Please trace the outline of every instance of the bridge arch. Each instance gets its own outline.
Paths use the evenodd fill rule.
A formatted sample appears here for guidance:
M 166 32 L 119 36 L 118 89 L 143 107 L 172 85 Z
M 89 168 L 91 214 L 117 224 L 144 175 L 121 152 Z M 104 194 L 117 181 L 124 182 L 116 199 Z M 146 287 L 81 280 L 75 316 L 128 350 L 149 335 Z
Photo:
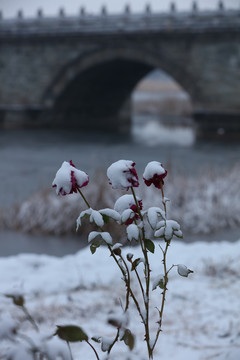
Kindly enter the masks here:
M 120 48 L 116 49 L 99 49 L 80 56 L 75 60 L 66 64 L 52 82 L 43 97 L 43 104 L 52 111 L 52 116 L 55 124 L 65 125 L 71 127 L 79 127 L 88 129 L 92 127 L 97 130 L 110 130 L 124 132 L 128 132 L 131 122 L 131 113 L 130 104 L 131 94 L 137 83 L 155 68 L 159 68 L 173 77 L 191 97 L 194 97 L 194 82 L 190 75 L 186 73 L 186 67 L 181 65 L 177 59 L 171 58 L 165 54 L 158 55 L 147 50 L 139 50 L 128 48 Z

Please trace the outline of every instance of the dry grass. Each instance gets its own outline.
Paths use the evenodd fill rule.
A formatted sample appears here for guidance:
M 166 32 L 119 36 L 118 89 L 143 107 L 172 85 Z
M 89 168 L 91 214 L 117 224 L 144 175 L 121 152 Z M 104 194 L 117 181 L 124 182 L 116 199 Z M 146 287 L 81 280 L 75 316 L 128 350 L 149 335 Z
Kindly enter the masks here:
M 228 228 L 239 227 L 240 223 L 240 200 L 239 187 L 240 189 L 239 167 L 235 167 L 224 174 L 214 173 L 203 173 L 197 178 L 187 179 L 183 176 L 177 176 L 170 182 L 166 182 L 165 188 L 166 196 L 171 199 L 168 212 L 170 217 L 180 222 L 184 232 L 195 233 L 197 234 L 202 233 L 206 234 Z M 54 190 L 46 190 L 36 194 L 21 204 L 0 214 L 0 224 L 9 228 L 18 230 L 20 229 L 26 232 L 61 235 L 75 233 L 75 222 L 80 212 L 86 207 L 79 195 L 74 195 L 62 197 L 55 194 Z M 115 190 L 113 191 L 107 182 L 105 174 L 99 172 L 93 178 L 98 179 L 97 185 L 91 183 L 83 191 L 93 208 L 98 209 L 109 207 L 113 207 L 115 200 L 124 193 Z M 146 209 L 150 206 L 158 206 L 161 202 L 158 190 L 154 188 L 148 188 L 142 184 L 141 189 L 137 189 L 138 194 L 142 194 L 143 202 Z M 121 228 L 112 221 L 106 225 L 106 231 L 110 232 L 116 241 L 121 241 Z M 86 220 L 80 230 L 81 236 L 86 236 L 90 231 L 94 230 L 94 226 Z
M 74 194 L 70 196 L 57 196 L 53 189 L 46 189 L 41 192 L 36 193 L 24 202 L 15 206 L 7 211 L 0 212 L 0 226 L 31 233 L 40 234 L 50 234 L 57 235 L 76 234 L 76 220 L 80 213 L 86 206 L 78 194 Z M 97 209 L 110 207 L 113 205 L 119 194 L 117 191 L 113 192 L 106 181 L 106 176 L 101 172 L 97 172 L 94 177 L 98 180 L 97 185 L 93 184 L 89 184 L 83 191 L 85 195 L 92 207 Z M 117 242 L 121 236 L 119 227 L 115 223 L 110 221 L 105 227 L 106 231 L 110 231 Z M 82 236 L 87 237 L 90 231 L 97 230 L 97 228 L 87 220 L 83 221 L 83 225 L 79 231 Z

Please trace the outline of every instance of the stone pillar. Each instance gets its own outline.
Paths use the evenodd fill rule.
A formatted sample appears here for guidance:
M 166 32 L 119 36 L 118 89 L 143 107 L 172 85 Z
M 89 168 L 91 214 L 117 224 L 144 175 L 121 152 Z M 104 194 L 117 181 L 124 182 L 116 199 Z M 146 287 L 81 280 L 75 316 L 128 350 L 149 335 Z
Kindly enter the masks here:
M 60 18 L 64 18 L 65 16 L 65 12 L 64 8 L 60 8 L 59 11 L 59 16 Z
M 37 16 L 39 19 L 43 18 L 43 10 L 42 9 L 38 9 L 37 12 Z
M 193 116 L 196 124 L 196 134 L 198 139 L 221 140 L 225 140 L 229 141 L 240 140 L 240 112 L 223 112 L 209 111 L 198 111 L 194 112 Z
M 81 7 L 80 10 L 80 16 L 85 16 L 86 12 L 84 7 Z
M 18 10 L 17 14 L 17 18 L 20 20 L 23 19 L 23 11 L 22 10 Z
M 176 5 L 173 1 L 170 5 L 170 11 L 173 13 L 177 12 L 176 11 Z

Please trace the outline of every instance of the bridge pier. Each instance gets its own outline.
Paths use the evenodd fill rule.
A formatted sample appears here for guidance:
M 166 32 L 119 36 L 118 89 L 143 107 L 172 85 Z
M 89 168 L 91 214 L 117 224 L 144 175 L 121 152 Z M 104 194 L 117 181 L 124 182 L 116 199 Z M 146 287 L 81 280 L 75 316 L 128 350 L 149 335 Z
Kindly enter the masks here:
M 81 105 L 73 104 L 64 106 L 58 105 L 42 113 L 42 119 L 47 118 L 50 127 L 56 127 L 69 128 L 90 131 L 113 132 L 123 134 L 127 134 L 130 132 L 131 122 L 131 102 L 129 97 L 120 108 L 112 107 L 113 98 L 110 107 L 105 103 L 98 102 L 82 104 Z
M 196 135 L 198 139 L 211 140 L 224 140 L 229 141 L 240 140 L 240 112 L 224 112 L 202 111 L 198 111 L 193 114 L 193 116 L 196 126 Z
M 78 112 L 73 110 L 70 112 L 61 113 L 56 111 L 42 108 L 16 108 L 16 109 L 0 108 L 0 129 L 27 128 L 56 128 L 75 129 L 78 131 L 84 130 L 85 131 L 97 131 L 124 134 L 129 134 L 131 125 L 131 113 L 124 108 L 118 114 L 95 118 L 88 118 L 87 116 L 83 116 Z
M 81 115 L 77 112 L 72 111 L 68 113 L 66 112 L 63 118 L 62 114 L 49 111 L 42 114 L 42 121 L 50 127 L 54 128 L 71 129 L 76 129 L 76 131 L 88 131 L 110 133 L 128 134 L 130 132 L 131 118 L 128 113 L 123 113 L 101 117 L 94 118 L 86 116 Z
M 7 107 L 0 107 L 0 128 L 29 128 L 40 127 L 44 125 L 44 123 L 42 120 L 43 108 L 40 106 L 31 106 L 33 107 L 25 106 L 13 106 L 9 107 L 5 106 Z
M 131 126 L 131 104 L 128 100 L 119 113 L 106 116 L 93 117 L 89 118 L 80 113 L 76 110 L 58 112 L 54 109 L 47 109 L 41 106 L 33 107 L 0 108 L 0 128 L 55 128 L 76 129 L 76 131 L 95 131 L 124 134 L 129 134 Z M 208 140 L 240 141 L 240 112 L 217 112 L 203 110 L 193 112 L 197 139 Z

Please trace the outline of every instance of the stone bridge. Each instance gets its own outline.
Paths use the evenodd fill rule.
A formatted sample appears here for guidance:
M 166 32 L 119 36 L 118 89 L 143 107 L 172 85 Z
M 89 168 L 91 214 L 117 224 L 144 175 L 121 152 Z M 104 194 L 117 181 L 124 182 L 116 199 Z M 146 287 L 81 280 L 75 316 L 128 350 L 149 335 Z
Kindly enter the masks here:
M 108 15 L 104 7 L 100 15 L 88 15 L 82 10 L 78 17 L 67 17 L 62 9 L 57 18 L 44 17 L 40 10 L 36 19 L 25 19 L 20 11 L 16 19 L 0 19 L 0 122 L 3 127 L 21 125 L 37 126 L 78 127 L 84 129 L 93 129 L 125 132 L 129 131 L 131 114 L 130 97 L 135 86 L 146 74 L 156 68 L 162 69 L 174 78 L 191 97 L 194 111 L 193 115 L 199 126 L 199 133 L 214 136 L 219 128 L 230 137 L 240 135 L 240 10 L 224 10 L 223 5 L 215 11 L 201 12 L 195 7 L 192 11 L 178 13 L 173 5 L 169 13 L 153 14 L 148 7 L 144 14 L 132 14 L 128 6 L 122 15 Z

